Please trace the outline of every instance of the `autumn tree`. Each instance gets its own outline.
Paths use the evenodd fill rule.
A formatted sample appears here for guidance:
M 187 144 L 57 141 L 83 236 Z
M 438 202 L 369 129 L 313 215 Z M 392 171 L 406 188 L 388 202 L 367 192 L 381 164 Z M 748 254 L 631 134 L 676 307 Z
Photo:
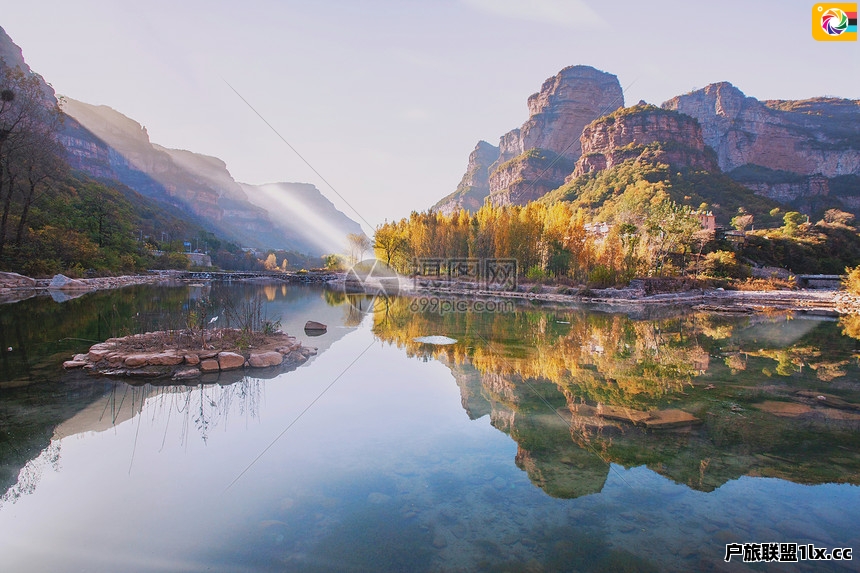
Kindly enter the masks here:
M 0 65 L 0 256 L 2 256 L 7 240 L 10 220 L 17 218 L 16 242 L 19 243 L 32 201 L 49 178 L 57 176 L 61 170 L 61 149 L 56 143 L 56 134 L 62 120 L 62 114 L 55 99 L 46 94 L 40 76 L 24 73 L 21 69 Z
M 356 263 L 364 258 L 364 253 L 371 249 L 372 243 L 370 239 L 363 233 L 351 233 L 347 235 L 347 244 L 349 251 L 349 257 L 352 263 Z
M 403 265 L 408 266 L 407 248 L 408 244 L 406 237 L 396 223 L 386 223 L 376 229 L 374 236 L 374 240 L 373 247 L 376 255 L 380 260 L 384 260 L 388 266 L 396 267 L 400 270 L 405 270 Z

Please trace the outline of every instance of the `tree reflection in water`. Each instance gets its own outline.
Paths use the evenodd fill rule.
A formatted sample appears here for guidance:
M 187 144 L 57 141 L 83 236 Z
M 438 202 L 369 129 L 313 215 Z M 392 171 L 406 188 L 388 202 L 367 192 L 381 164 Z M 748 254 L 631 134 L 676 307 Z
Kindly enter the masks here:
M 643 465 L 691 488 L 708 491 L 742 475 L 774 476 L 801 483 L 860 483 L 860 381 L 854 341 L 841 335 L 836 321 L 804 319 L 787 315 L 726 316 L 679 310 L 647 319 L 581 310 L 522 307 L 513 313 L 414 313 L 409 299 L 399 299 L 374 317 L 374 333 L 382 340 L 396 344 L 414 357 L 440 360 L 450 368 L 460 387 L 463 406 L 472 419 L 489 414 L 492 424 L 517 442 L 516 462 L 545 492 L 558 497 L 574 497 L 601 490 L 612 462 L 627 467 Z M 432 334 L 456 338 L 458 343 L 444 347 L 422 344 L 414 339 Z
M 136 386 L 116 381 L 105 394 L 73 417 L 57 426 L 49 445 L 42 450 L 37 457 L 29 460 L 18 473 L 18 478 L 0 498 L 0 509 L 4 504 L 15 503 L 22 496 L 32 494 L 48 468 L 59 471 L 62 439 L 79 433 L 108 430 L 137 418 L 137 423 L 150 423 L 154 426 L 164 424 L 162 449 L 171 432 L 178 425 L 178 437 L 180 445 L 185 445 L 196 436 L 206 444 L 213 430 L 226 425 L 226 421 L 244 418 L 246 422 L 259 417 L 264 383 L 262 379 L 245 376 L 235 382 L 227 384 L 199 384 L 195 386 L 159 386 L 147 384 Z

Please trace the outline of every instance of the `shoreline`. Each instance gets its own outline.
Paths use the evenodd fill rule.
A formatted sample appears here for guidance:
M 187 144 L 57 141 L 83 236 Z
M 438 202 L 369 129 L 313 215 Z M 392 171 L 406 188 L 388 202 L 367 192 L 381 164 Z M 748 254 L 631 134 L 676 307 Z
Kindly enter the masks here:
M 860 314 L 860 297 L 843 290 L 815 289 L 753 291 L 740 290 L 700 289 L 647 295 L 642 288 L 622 288 L 588 289 L 587 294 L 548 292 L 559 287 L 545 286 L 538 293 L 525 290 L 508 291 L 478 288 L 474 285 L 412 285 L 409 277 L 400 277 L 401 288 L 398 294 L 415 298 L 426 297 L 486 299 L 511 299 L 524 302 L 542 302 L 563 305 L 593 305 L 612 310 L 641 307 L 656 307 L 676 305 L 710 312 L 747 313 L 778 311 L 789 311 L 824 316 L 839 316 L 847 314 Z M 195 278 L 190 271 L 164 270 L 142 275 L 72 279 L 60 275 L 66 284 L 62 286 L 51 286 L 58 279 L 34 279 L 13 273 L 0 273 L 0 304 L 19 302 L 39 295 L 50 296 L 60 303 L 92 292 L 119 289 L 129 286 L 177 282 L 195 282 L 220 279 Z M 345 273 L 320 273 L 319 280 L 300 282 L 315 282 L 337 290 L 344 290 Z M 290 275 L 244 277 L 237 273 L 236 282 L 282 282 L 302 277 Z M 226 276 L 230 273 L 216 273 Z
M 460 297 L 478 299 L 510 299 L 526 302 L 531 301 L 553 303 L 563 305 L 594 305 L 613 310 L 621 310 L 625 308 L 681 306 L 703 311 L 748 314 L 760 312 L 781 311 L 802 312 L 806 314 L 833 317 L 848 314 L 860 314 L 860 298 L 843 290 L 829 290 L 819 289 L 797 290 L 751 291 L 705 289 L 647 295 L 641 289 L 591 289 L 588 295 L 541 292 L 487 290 L 459 287 L 417 286 L 400 292 L 411 297 Z

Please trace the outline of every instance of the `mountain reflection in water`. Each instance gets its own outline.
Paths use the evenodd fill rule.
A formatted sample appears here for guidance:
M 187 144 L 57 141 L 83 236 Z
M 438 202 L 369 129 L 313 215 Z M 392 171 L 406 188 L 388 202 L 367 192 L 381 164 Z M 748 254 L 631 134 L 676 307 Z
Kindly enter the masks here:
M 437 358 L 449 367 L 461 390 L 463 407 L 473 419 L 489 414 L 492 424 L 517 442 L 516 463 L 534 483 L 554 497 L 571 498 L 601 491 L 612 462 L 628 468 L 642 465 L 691 488 L 708 492 L 742 475 L 778 477 L 802 484 L 860 483 L 860 385 L 855 340 L 842 336 L 837 321 L 776 315 L 730 316 L 696 313 L 670 313 L 661 319 L 637 320 L 626 315 L 525 307 L 510 314 L 414 313 L 401 298 L 374 315 L 374 334 L 414 355 Z M 428 331 L 459 339 L 455 345 L 436 348 L 414 340 Z M 661 426 L 660 415 L 681 420 Z

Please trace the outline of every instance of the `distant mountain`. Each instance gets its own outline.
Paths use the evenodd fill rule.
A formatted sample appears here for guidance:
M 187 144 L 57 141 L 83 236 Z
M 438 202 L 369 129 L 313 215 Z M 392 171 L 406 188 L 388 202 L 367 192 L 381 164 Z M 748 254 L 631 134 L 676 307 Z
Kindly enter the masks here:
M 502 136 L 498 148 L 481 141 L 469 157 L 466 174 L 455 192 L 440 200 L 433 209 L 447 214 L 462 208 L 474 213 L 485 201 L 495 205 L 524 204 L 543 197 L 570 198 L 574 179 L 634 160 L 671 165 L 675 170 L 713 173 L 718 181 L 727 181 L 722 172 L 751 192 L 774 203 L 816 215 L 832 207 L 860 215 L 860 101 L 834 98 L 817 98 L 800 101 L 776 100 L 760 102 L 725 81 L 669 100 L 660 108 L 643 104 L 623 109 L 623 96 L 616 77 L 587 66 L 571 66 L 545 81 L 540 91 L 528 98 L 530 117 L 523 126 Z M 725 192 L 732 196 L 732 201 L 720 201 L 719 193 L 708 193 L 715 203 L 737 204 L 742 198 L 736 185 L 729 185 Z
M 361 226 L 340 211 L 312 184 L 280 182 L 261 185 L 240 184 L 241 188 L 251 203 L 267 210 L 273 223 L 290 235 L 290 240 L 298 244 L 307 245 L 307 252 L 332 253 L 346 252 L 344 240 L 348 234 L 364 234 Z
M 286 184 L 278 193 L 270 186 L 250 186 L 235 182 L 223 160 L 183 150 L 170 149 L 151 143 L 145 127 L 107 106 L 97 106 L 66 98 L 63 109 L 74 120 L 66 130 L 64 142 L 71 153 L 73 166 L 95 176 L 115 178 L 145 195 L 173 206 L 200 220 L 208 226 L 245 246 L 291 250 L 316 255 L 344 251 L 346 233 L 362 233 L 361 227 L 337 209 L 311 184 Z

